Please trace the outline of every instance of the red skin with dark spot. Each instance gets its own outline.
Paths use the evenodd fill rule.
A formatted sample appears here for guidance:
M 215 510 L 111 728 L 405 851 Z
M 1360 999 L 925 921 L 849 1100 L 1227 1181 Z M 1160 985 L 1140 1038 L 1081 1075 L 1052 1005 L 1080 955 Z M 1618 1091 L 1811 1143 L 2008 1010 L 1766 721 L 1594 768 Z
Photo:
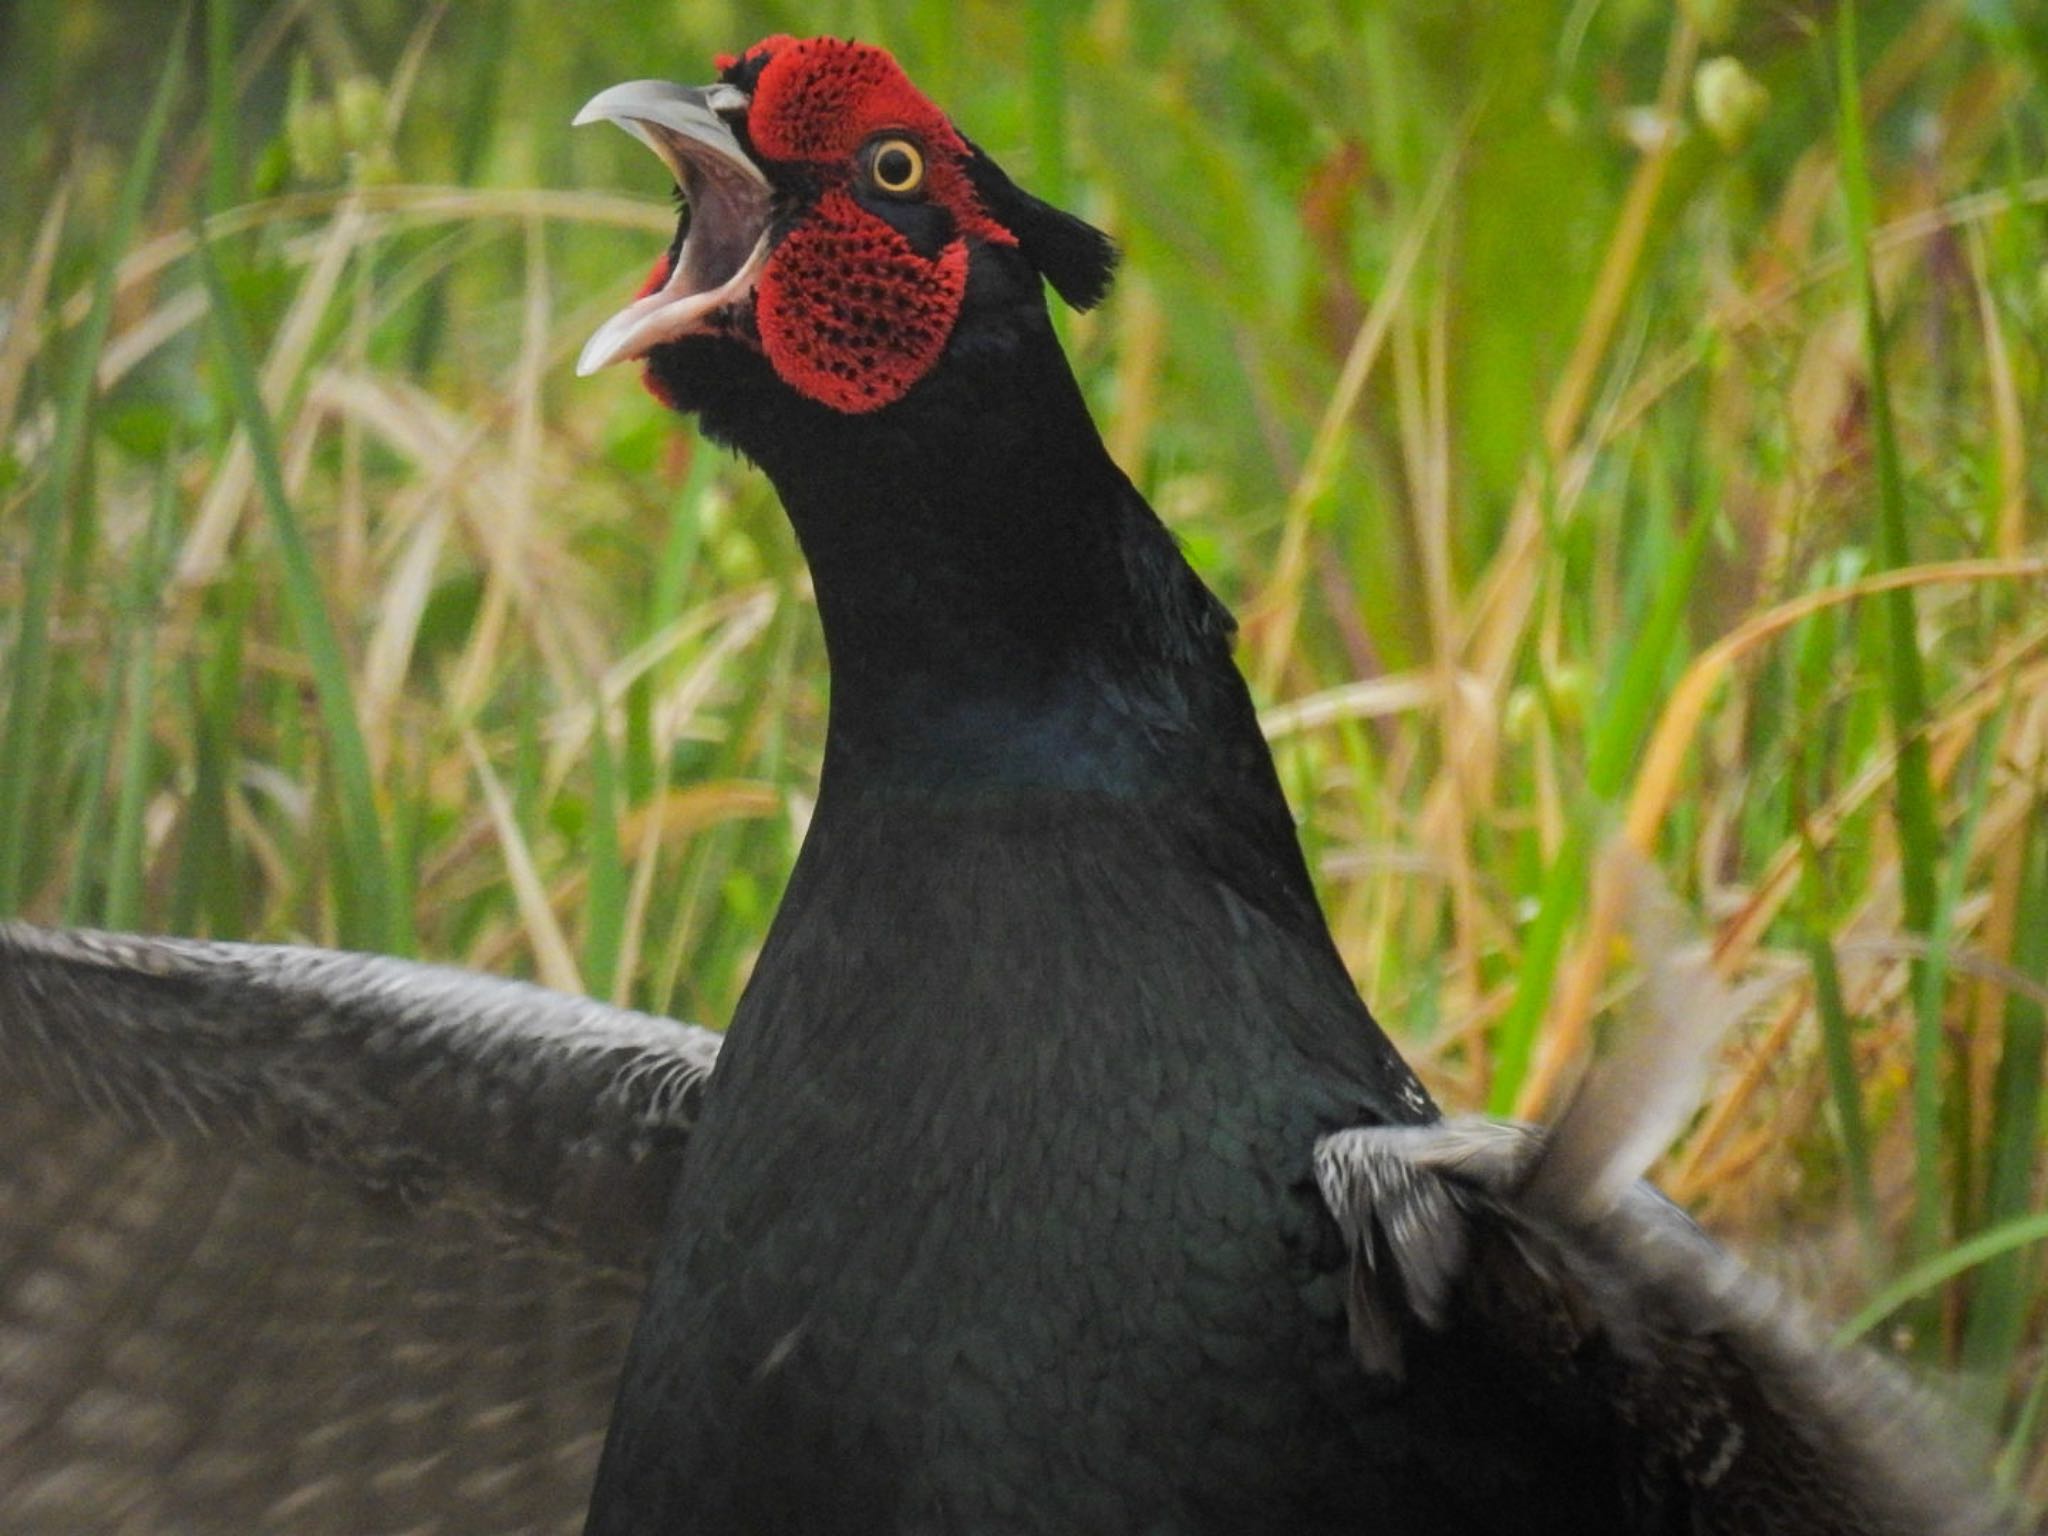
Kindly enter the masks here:
M 932 261 L 920 255 L 900 232 L 869 214 L 842 190 L 823 194 L 813 214 L 777 250 L 760 277 L 756 292 L 757 318 L 764 350 L 783 381 L 827 405 L 850 414 L 874 409 L 900 398 L 935 364 L 949 338 L 967 282 L 968 253 L 964 240 L 951 240 Z
M 1011 246 L 1017 239 L 983 209 L 965 169 L 970 148 L 945 115 L 910 83 L 890 54 L 876 47 L 829 38 L 797 39 L 782 34 L 715 61 L 722 72 L 765 55 L 747 116 L 748 136 L 762 161 L 809 166 L 823 190 L 770 254 L 754 295 L 761 348 L 783 382 L 823 404 L 851 414 L 877 409 L 899 399 L 936 364 L 956 323 L 967 278 L 970 239 Z M 952 214 L 955 236 L 929 259 L 851 195 L 857 153 L 883 133 L 900 133 L 920 144 L 927 169 L 922 196 Z M 643 294 L 665 282 L 670 264 L 665 256 Z

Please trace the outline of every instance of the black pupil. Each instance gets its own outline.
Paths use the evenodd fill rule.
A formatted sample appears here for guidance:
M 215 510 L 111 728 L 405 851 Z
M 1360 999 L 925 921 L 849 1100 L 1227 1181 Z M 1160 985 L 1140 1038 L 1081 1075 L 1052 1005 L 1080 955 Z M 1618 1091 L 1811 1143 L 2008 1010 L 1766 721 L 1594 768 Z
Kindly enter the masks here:
M 915 173 L 915 164 L 908 151 L 899 147 L 888 147 L 878 155 L 875 165 L 877 180 L 885 187 L 899 189 L 909 185 Z

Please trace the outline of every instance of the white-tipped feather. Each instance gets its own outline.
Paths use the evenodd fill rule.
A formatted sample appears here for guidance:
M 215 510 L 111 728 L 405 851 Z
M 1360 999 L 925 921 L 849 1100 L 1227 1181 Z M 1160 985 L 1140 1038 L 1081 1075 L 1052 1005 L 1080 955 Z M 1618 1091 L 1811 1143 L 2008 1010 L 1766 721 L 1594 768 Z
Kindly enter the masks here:
M 1683 912 L 1655 870 L 1626 842 L 1616 839 L 1604 850 L 1599 879 L 1617 881 L 1641 978 L 1604 1050 L 1554 1123 L 1521 1194 L 1526 1209 L 1568 1220 L 1592 1220 L 1609 1210 L 1679 1136 L 1698 1109 L 1719 1047 L 1774 983 L 1732 987 L 1714 968 L 1709 943 L 1688 929 Z
M 1615 1473 L 1642 1512 L 1641 1531 L 1685 1530 L 1691 1536 L 1996 1536 L 2016 1529 L 1975 1476 L 1949 1417 L 1871 1353 L 1835 1350 L 1798 1302 L 1714 1244 L 1639 1177 L 1694 1114 L 1714 1051 L 1757 994 L 1722 981 L 1646 865 L 1629 868 L 1631 929 L 1644 980 L 1617 1036 L 1552 1129 L 1474 1120 L 1346 1130 L 1319 1141 L 1314 1162 L 1319 1186 L 1351 1252 L 1350 1333 L 1360 1366 L 1391 1384 L 1402 1383 L 1419 1332 L 1456 1337 L 1534 1399 L 1602 1400 L 1621 1459 Z

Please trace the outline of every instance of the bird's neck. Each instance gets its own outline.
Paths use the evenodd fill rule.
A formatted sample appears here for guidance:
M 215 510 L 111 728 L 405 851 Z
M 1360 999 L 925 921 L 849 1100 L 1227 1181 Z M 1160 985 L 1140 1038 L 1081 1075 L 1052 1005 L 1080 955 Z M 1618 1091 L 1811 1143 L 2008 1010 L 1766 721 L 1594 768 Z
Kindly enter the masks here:
M 824 793 L 829 800 L 855 790 L 926 797 L 1047 789 L 1157 799 L 1230 785 L 1278 804 L 1264 747 L 1229 652 L 1230 620 L 1105 450 L 1049 326 L 994 355 L 949 358 L 946 376 L 887 411 L 823 423 L 801 440 L 758 454 L 784 501 L 812 572 L 833 675 Z

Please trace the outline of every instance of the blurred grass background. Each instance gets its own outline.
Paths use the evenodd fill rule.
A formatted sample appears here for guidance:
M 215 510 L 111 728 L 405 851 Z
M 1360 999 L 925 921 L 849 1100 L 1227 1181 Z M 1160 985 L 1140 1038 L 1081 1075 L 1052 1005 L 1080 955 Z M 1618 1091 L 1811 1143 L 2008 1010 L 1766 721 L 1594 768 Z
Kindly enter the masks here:
M 743 983 L 804 827 L 822 739 L 823 655 L 793 543 L 760 477 L 698 443 L 620 373 L 574 381 L 576 346 L 632 290 L 673 227 L 658 167 L 620 134 L 567 129 L 584 98 L 625 77 L 709 78 L 711 54 L 779 29 L 879 40 L 1020 180 L 1115 231 L 1127 260 L 1112 302 L 1066 329 L 1112 447 L 1244 620 L 1244 651 L 1341 943 L 1367 996 L 1449 1105 L 1531 1113 L 1554 1101 L 1633 975 L 1606 843 L 1633 840 L 1696 914 L 1726 975 L 1780 981 L 1726 1054 L 1706 1110 L 1661 1174 L 1712 1225 L 1950 1385 L 1997 1439 L 2002 1477 L 2048 1498 L 2042 1292 L 2044 1000 L 2048 1000 L 2048 525 L 2047 17 L 2041 4 L 1696 0 L 1145 0 L 485 3 L 201 0 L 183 30 L 160 0 L 16 0 L 0 16 L 0 705 L 0 908 L 36 919 L 411 951 L 722 1023 Z

